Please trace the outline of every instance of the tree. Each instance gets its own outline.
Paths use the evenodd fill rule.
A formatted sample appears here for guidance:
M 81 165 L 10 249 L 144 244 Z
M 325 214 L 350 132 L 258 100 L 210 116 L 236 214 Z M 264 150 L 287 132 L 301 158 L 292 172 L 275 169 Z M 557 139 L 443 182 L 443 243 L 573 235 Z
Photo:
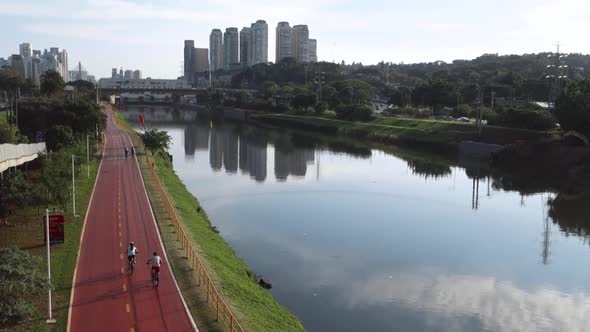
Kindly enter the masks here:
M 566 130 L 572 130 L 577 131 L 589 137 L 590 137 L 590 79 L 585 79 L 585 80 L 569 84 L 566 92 L 562 93 L 556 102 L 555 115 L 562 128 Z
M 61 76 L 57 71 L 49 70 L 42 74 L 41 79 L 40 86 L 40 90 L 43 95 L 52 96 L 58 95 L 62 93 L 65 86 L 65 82 Z
M 296 94 L 291 101 L 291 104 L 294 108 L 299 109 L 306 109 L 311 106 L 315 104 L 315 96 L 307 94 Z
M 341 105 L 336 107 L 335 111 L 338 118 L 351 121 L 360 121 L 364 122 L 372 120 L 373 116 L 371 108 L 365 105 Z
M 0 250 L 0 295 L 0 328 L 8 328 L 23 320 L 32 318 L 36 310 L 34 303 L 31 300 L 33 296 L 42 292 L 46 291 L 49 285 L 45 272 L 41 270 L 43 265 L 40 257 L 29 252 L 15 248 L 4 248 Z
M 61 125 L 56 125 L 58 126 L 51 127 L 47 130 L 46 137 L 47 148 L 51 150 L 55 150 L 74 145 L 75 144 L 75 140 L 72 129 L 73 128 Z
M 49 202 L 57 204 L 66 211 L 67 203 L 71 197 L 71 180 L 72 176 L 71 161 L 71 156 L 72 152 L 68 149 L 62 149 L 50 154 L 46 163 L 42 177 L 42 181 L 49 193 L 50 198 Z M 75 164 L 79 167 L 79 163 Z
M 10 67 L 2 67 L 0 70 L 0 90 L 9 91 L 15 91 L 19 88 L 23 87 L 25 85 L 25 81 L 23 77 L 16 71 Z
M 470 106 L 466 104 L 460 104 L 453 110 L 452 114 L 455 118 L 466 117 L 470 116 L 472 110 Z
M 140 133 L 139 135 L 142 141 L 145 146 L 152 154 L 158 151 L 167 151 L 169 148 L 171 140 L 171 136 L 165 131 L 156 128 L 150 129 L 145 131 L 144 133 Z
M 12 208 L 24 205 L 28 201 L 30 192 L 32 187 L 31 183 L 27 180 L 21 171 L 17 170 L 9 174 L 4 174 L 0 181 L 0 219 L 6 224 L 8 224 L 8 217 L 10 216 Z

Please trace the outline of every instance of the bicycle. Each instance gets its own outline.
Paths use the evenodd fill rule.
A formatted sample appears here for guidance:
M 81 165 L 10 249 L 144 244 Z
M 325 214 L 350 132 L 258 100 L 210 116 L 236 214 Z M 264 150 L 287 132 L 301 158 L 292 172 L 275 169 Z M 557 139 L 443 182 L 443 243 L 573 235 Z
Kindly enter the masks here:
M 152 268 L 151 275 L 151 279 L 153 287 L 158 287 L 159 283 L 159 272 L 153 269 Z
M 128 265 L 128 270 L 131 275 L 134 273 L 134 269 L 136 262 L 135 263 L 135 258 L 131 258 L 133 259 L 129 260 Z

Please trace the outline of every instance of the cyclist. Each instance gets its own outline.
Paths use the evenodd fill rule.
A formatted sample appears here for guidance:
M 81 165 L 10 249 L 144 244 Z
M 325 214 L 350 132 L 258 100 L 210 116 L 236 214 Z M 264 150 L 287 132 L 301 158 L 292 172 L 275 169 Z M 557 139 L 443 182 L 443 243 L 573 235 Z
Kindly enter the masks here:
M 127 250 L 128 262 L 131 266 L 131 263 L 135 264 L 136 262 L 135 257 L 138 252 L 139 254 L 139 252 L 136 247 L 135 248 L 134 242 L 130 242 L 128 247 Z
M 156 280 L 159 285 L 159 278 L 160 266 L 162 262 L 162 260 L 160 256 L 158 256 L 158 253 L 154 251 L 152 257 L 147 261 L 146 265 L 151 263 L 152 279 L 156 278 Z

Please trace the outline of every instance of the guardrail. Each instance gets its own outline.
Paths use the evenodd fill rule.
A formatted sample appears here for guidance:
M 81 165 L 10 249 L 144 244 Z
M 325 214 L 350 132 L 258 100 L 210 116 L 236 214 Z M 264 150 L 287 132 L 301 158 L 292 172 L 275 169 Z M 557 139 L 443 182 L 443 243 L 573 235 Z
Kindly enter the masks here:
M 203 263 L 203 260 L 195 249 L 179 218 L 168 194 L 164 189 L 157 175 L 154 164 L 151 162 L 140 137 L 131 127 L 117 119 L 117 123 L 128 131 L 131 135 L 134 146 L 138 147 L 145 153 L 147 166 L 150 174 L 154 181 L 156 189 L 160 198 L 164 203 L 168 216 L 175 228 L 177 238 L 189 261 L 193 270 L 198 275 L 198 286 L 202 285 L 206 286 L 207 300 L 213 307 L 216 313 L 216 320 L 221 320 L 230 332 L 245 332 L 244 328 L 240 325 L 231 309 L 220 295 L 207 270 Z

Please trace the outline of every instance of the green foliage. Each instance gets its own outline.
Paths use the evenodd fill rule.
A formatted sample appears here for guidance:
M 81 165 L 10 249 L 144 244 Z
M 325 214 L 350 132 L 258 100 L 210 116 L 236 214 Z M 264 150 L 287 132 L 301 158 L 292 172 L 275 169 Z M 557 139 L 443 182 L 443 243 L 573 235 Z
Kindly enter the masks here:
M 20 120 L 19 125 L 21 132 L 34 141 L 39 134 L 47 135 L 51 128 L 59 125 L 71 128 L 73 136 L 77 140 L 85 138 L 85 135 L 94 133 L 96 124 L 99 130 L 105 127 L 106 121 L 106 116 L 95 103 L 83 100 L 64 100 L 53 98 L 33 98 L 22 101 L 19 105 Z
M 369 121 L 373 119 L 372 111 L 369 106 L 363 105 L 341 105 L 335 108 L 336 114 L 339 119 L 347 120 L 352 121 L 360 121 L 364 122 Z
M 366 82 L 358 80 L 347 80 L 343 81 L 337 81 L 330 84 L 335 90 L 335 94 L 332 100 L 327 100 L 331 105 L 346 104 L 354 104 L 358 105 L 365 104 L 375 95 L 375 89 Z
M 169 148 L 171 140 L 171 136 L 165 131 L 155 128 L 144 131 L 144 133 L 139 133 L 140 138 L 141 138 L 143 143 L 147 149 L 154 153 L 158 151 L 167 151 Z
M 498 125 L 516 128 L 520 128 L 536 130 L 547 130 L 555 128 L 555 120 L 551 114 L 544 110 L 539 110 L 531 108 L 522 110 L 510 109 L 505 110 L 497 115 L 496 117 L 489 119 L 489 124 Z
M 96 87 L 93 83 L 83 80 L 72 81 L 67 83 L 67 85 L 75 87 L 76 91 L 76 95 L 78 99 L 82 99 L 89 102 L 92 102 L 96 100 Z
M 22 206 L 27 203 L 33 185 L 26 179 L 24 173 L 18 170 L 9 173 L 7 171 L 0 180 L 0 220 L 6 220 L 10 214 L 10 208 Z
M 579 82 L 572 82 L 568 87 L 566 92 L 564 93 L 557 99 L 555 111 L 555 115 L 562 128 L 566 130 L 572 130 L 577 131 L 587 136 L 590 136 L 590 78 Z
M 74 135 L 71 127 L 67 127 L 62 125 L 57 125 L 48 129 L 46 135 L 46 142 L 48 150 L 55 150 L 74 145 L 75 141 Z
M 15 91 L 19 88 L 21 88 L 25 85 L 25 81 L 23 77 L 16 71 L 10 67 L 2 67 L 0 70 L 0 90 L 11 91 Z
M 314 95 L 306 94 L 298 94 L 293 97 L 291 101 L 291 105 L 296 109 L 304 109 L 304 110 L 311 106 L 315 104 L 316 100 L 315 96 Z
M 465 104 L 460 104 L 454 109 L 453 109 L 452 113 L 451 113 L 453 117 L 458 118 L 463 117 L 467 117 L 471 115 L 472 109 L 469 105 Z
M 279 89 L 279 87 L 275 82 L 269 81 L 265 81 L 262 86 L 261 92 L 264 99 L 267 99 L 272 97 L 276 95 Z
M 43 264 L 40 258 L 26 251 L 15 248 L 4 248 L 0 250 L 0 295 L 0 327 L 5 328 L 12 326 L 20 321 L 32 318 L 36 311 L 34 305 L 31 300 L 31 296 L 44 292 L 48 289 L 48 282 L 46 274 L 42 269 Z
M 43 95 L 49 96 L 53 96 L 62 94 L 65 86 L 65 82 L 59 73 L 53 70 L 49 70 L 41 75 L 40 90 Z
M 58 151 L 50 153 L 47 160 L 42 177 L 42 182 L 48 190 L 50 198 L 50 201 L 60 206 L 65 210 L 67 203 L 71 197 L 71 180 L 72 176 L 71 163 L 71 157 L 72 151 L 67 149 L 62 149 Z

